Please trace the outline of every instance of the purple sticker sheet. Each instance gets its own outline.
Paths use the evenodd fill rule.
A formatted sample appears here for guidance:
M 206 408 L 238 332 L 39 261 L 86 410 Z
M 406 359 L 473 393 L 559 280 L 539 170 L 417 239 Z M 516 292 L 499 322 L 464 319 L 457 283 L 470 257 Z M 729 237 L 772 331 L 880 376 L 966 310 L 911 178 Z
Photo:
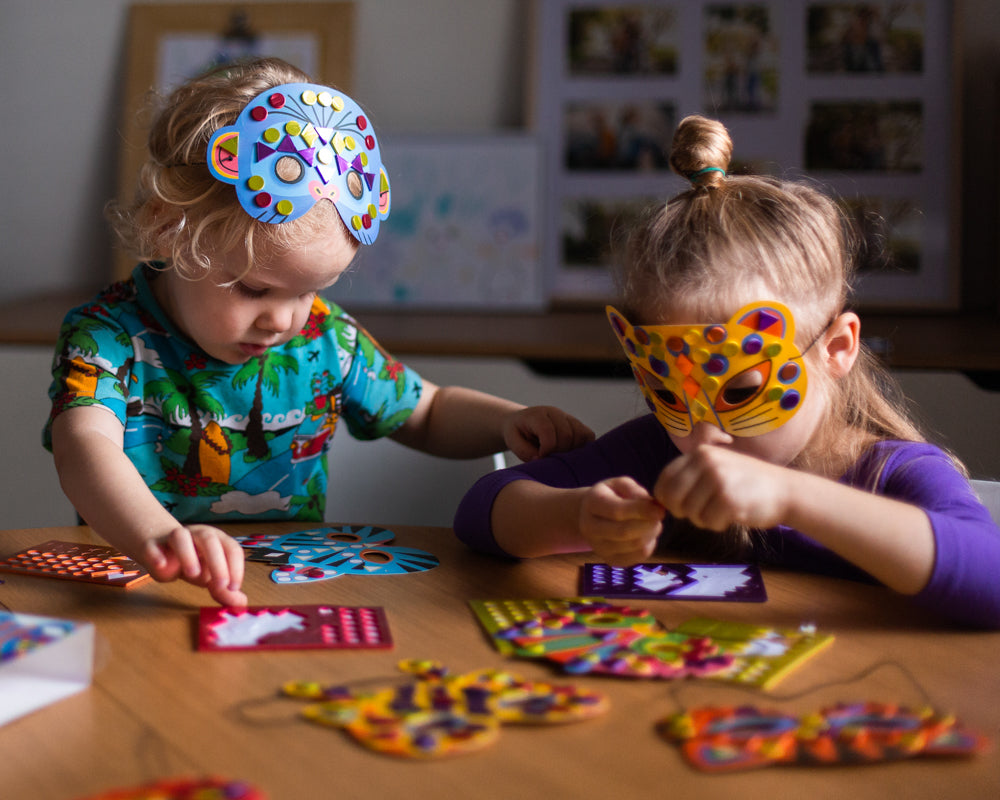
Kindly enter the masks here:
M 745 564 L 712 564 L 644 563 L 623 567 L 589 562 L 582 567 L 579 591 L 581 595 L 611 598 L 626 598 L 762 602 L 768 599 L 758 566 Z

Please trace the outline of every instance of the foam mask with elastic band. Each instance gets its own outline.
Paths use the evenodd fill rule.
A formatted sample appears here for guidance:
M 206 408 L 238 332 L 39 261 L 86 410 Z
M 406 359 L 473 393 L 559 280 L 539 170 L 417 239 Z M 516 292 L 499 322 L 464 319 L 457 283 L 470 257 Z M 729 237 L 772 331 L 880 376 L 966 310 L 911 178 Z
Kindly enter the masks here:
M 770 432 L 787 422 L 799 410 L 806 395 L 807 377 L 803 357 L 794 342 L 795 325 L 788 307 L 773 301 L 751 303 L 734 314 L 727 323 L 632 326 L 618 310 L 607 305 L 606 314 L 638 381 L 646 402 L 670 434 L 686 437 L 698 422 L 713 424 L 735 437 L 750 437 Z
M 317 201 L 332 201 L 352 236 L 365 245 L 375 242 L 381 220 L 389 216 L 390 190 L 377 139 L 363 110 L 350 98 L 329 87 L 307 83 L 288 83 L 266 90 L 249 102 L 233 125 L 221 128 L 212 135 L 207 148 L 208 167 L 216 179 L 235 186 L 240 204 L 247 213 L 261 221 L 276 224 L 294 220 L 310 210 Z

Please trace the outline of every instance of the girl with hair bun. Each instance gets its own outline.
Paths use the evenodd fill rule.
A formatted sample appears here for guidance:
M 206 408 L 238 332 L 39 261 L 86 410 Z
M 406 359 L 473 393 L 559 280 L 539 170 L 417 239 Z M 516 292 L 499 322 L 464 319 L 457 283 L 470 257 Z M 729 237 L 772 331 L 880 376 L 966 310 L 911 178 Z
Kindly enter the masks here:
M 751 560 L 879 582 L 963 623 L 1000 628 L 1000 531 L 973 492 L 962 468 L 949 454 L 924 440 L 890 381 L 860 340 L 860 318 L 848 308 L 854 247 L 836 203 L 805 183 L 727 174 L 733 145 L 723 124 L 695 115 L 681 121 L 673 140 L 670 166 L 692 185 L 664 205 L 652 209 L 626 239 L 621 274 L 622 310 L 608 306 L 608 317 L 651 413 L 623 424 L 587 446 L 485 476 L 466 495 L 455 518 L 456 535 L 476 549 L 515 557 L 593 551 L 594 557 L 619 566 L 645 561 L 659 547 L 730 559 Z

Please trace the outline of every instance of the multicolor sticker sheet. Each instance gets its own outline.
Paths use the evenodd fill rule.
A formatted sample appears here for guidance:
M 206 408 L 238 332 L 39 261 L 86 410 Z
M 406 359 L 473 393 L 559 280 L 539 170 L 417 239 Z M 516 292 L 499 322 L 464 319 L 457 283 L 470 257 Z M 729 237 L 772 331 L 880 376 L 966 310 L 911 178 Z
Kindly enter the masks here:
M 291 649 L 355 649 L 392 648 L 392 641 L 386 616 L 383 608 L 313 605 L 274 606 L 257 606 L 244 608 L 202 607 L 199 613 L 198 649 L 204 651 L 276 650 Z
M 151 578 L 148 571 L 135 561 L 122 554 L 114 547 L 54 540 L 50 540 L 29 548 L 0 560 L 0 571 L 79 581 L 103 585 L 132 588 Z
M 89 796 L 78 800 L 266 800 L 266 795 L 248 783 L 214 777 L 196 778 L 180 777 L 161 780 L 139 786 L 115 789 L 96 795 Z
M 76 631 L 79 627 L 77 623 L 62 619 L 35 617 L 26 617 L 9 612 L 0 611 L 0 663 L 12 661 L 46 645 L 61 641 Z
M 355 691 L 346 686 L 324 687 L 317 683 L 293 682 L 283 686 L 284 695 L 313 702 L 302 711 L 303 716 L 312 722 L 343 729 L 360 744 L 384 755 L 416 759 L 429 759 L 475 752 L 497 741 L 502 724 L 557 724 L 590 719 L 606 712 L 609 702 L 605 694 L 572 686 L 528 681 L 504 671 L 486 669 L 453 675 L 435 661 L 406 660 L 399 663 L 400 669 L 416 678 L 415 682 L 381 688 Z
M 581 595 L 611 598 L 696 600 L 763 602 L 768 598 L 758 566 L 745 564 L 705 564 L 643 563 L 625 567 L 589 562 L 581 568 L 580 591 Z
M 699 770 L 710 772 L 729 772 L 779 765 L 827 765 L 881 762 L 921 756 L 947 757 L 970 756 L 988 747 L 987 738 L 963 727 L 953 716 L 937 712 L 930 708 L 913 709 L 885 703 L 863 702 L 851 704 L 840 704 L 800 717 L 778 711 L 750 706 L 717 708 L 707 707 L 684 711 L 663 719 L 657 727 L 659 734 L 678 747 L 687 763 Z
M 691 620 L 673 630 L 666 629 L 648 610 L 610 604 L 595 598 L 555 600 L 471 600 L 472 609 L 498 649 L 509 655 L 549 660 L 572 674 L 604 674 L 622 677 L 668 679 L 706 677 L 769 689 L 802 662 L 832 643 L 833 636 L 818 633 L 808 625 L 796 630 L 780 630 L 761 626 L 701 619 Z
M 31 712 L 84 690 L 91 684 L 93 673 L 95 628 L 93 623 L 18 613 L 0 610 L 0 726 Z
M 248 560 L 264 562 L 276 566 L 270 575 L 273 582 L 281 584 L 307 583 L 331 579 L 343 575 L 397 575 L 414 573 L 431 569 L 440 563 L 437 557 L 423 550 L 390 545 L 396 536 L 390 531 L 376 526 L 339 524 L 327 527 L 300 531 L 283 535 L 251 535 L 234 537 L 246 550 Z
M 747 623 L 729 622 L 696 617 L 674 628 L 675 632 L 691 636 L 710 638 L 722 653 L 733 657 L 729 668 L 709 676 L 716 679 L 767 689 L 772 688 L 792 671 L 834 643 L 833 635 L 818 632 L 813 625 L 805 624 L 796 629 L 781 629 Z

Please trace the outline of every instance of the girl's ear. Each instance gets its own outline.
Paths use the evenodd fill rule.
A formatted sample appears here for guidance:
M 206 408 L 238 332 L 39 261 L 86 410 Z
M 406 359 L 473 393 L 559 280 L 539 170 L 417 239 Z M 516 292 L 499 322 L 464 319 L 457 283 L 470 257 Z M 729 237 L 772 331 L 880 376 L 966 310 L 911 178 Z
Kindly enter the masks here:
M 843 312 L 831 323 L 821 341 L 822 355 L 832 377 L 836 379 L 842 378 L 848 374 L 856 361 L 860 347 L 860 318 L 853 312 Z

